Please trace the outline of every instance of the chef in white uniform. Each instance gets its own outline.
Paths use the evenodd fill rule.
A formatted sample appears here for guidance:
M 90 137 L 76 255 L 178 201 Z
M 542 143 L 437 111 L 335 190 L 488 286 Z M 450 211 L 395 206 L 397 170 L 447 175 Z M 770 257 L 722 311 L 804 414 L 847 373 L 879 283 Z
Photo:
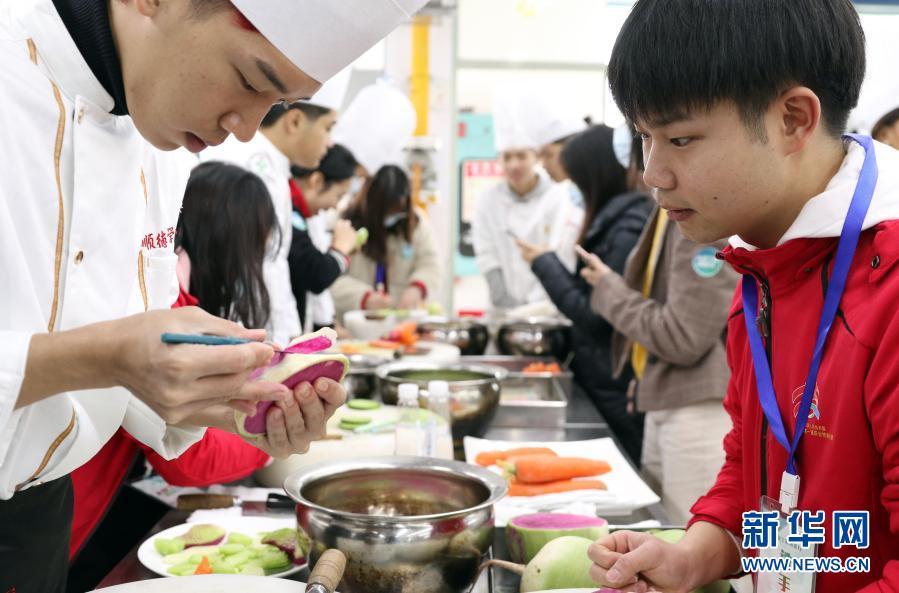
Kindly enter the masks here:
M 270 299 L 270 315 L 267 329 L 272 339 L 279 344 L 285 344 L 302 333 L 296 300 L 292 292 L 288 259 L 292 235 L 292 206 L 290 194 L 291 164 L 315 170 L 331 145 L 331 130 L 337 121 L 338 111 L 347 87 L 350 71 L 348 67 L 327 81 L 311 99 L 273 107 L 263 120 L 260 129 L 248 143 L 232 137 L 219 146 L 210 148 L 201 154 L 202 161 L 216 160 L 233 163 L 257 174 L 265 183 L 272 198 L 281 233 L 263 265 L 263 275 Z M 317 224 L 316 232 L 320 240 L 324 229 Z
M 273 350 L 263 343 L 216 347 L 163 345 L 162 332 L 204 333 L 264 339 L 264 333 L 243 328 L 195 309 L 168 310 L 176 295 L 174 231 L 186 180 L 185 154 L 159 152 L 184 147 L 196 152 L 233 134 L 248 141 L 273 102 L 310 96 L 328 79 L 415 10 L 423 1 L 353 0 L 296 3 L 292 0 L 109 2 L 78 0 L 19 0 L 0 4 L 0 94 L 4 108 L 0 112 L 0 419 L 0 590 L 64 592 L 71 508 L 71 483 L 66 474 L 92 457 L 120 426 L 169 459 L 202 437 L 202 424 L 227 427 L 234 408 L 252 412 L 255 400 L 281 401 L 268 415 L 269 435 L 255 443 L 275 455 L 306 450 L 309 440 L 321 434 L 327 417 L 346 395 L 335 382 L 299 386 L 293 393 L 278 385 L 246 382 L 251 371 L 269 360 Z M 284 23 L 316 23 L 302 37 Z
M 570 196 L 565 187 L 552 181 L 544 170 L 538 166 L 537 145 L 522 123 L 522 89 L 502 88 L 494 95 L 494 142 L 507 178 L 487 190 L 477 198 L 472 226 L 473 239 L 477 265 L 487 281 L 492 305 L 498 308 L 509 309 L 532 303 L 548 301 L 548 297 L 526 263 L 521 258 L 515 239 L 559 249 L 560 257 L 574 268 L 573 241 L 579 227 L 565 228 L 570 222 Z

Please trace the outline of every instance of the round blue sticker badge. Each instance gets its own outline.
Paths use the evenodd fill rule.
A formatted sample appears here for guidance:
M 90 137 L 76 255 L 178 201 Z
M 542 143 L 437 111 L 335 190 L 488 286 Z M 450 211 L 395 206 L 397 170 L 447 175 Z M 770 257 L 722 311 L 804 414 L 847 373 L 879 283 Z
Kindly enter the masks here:
M 413 258 L 415 251 L 413 246 L 409 243 L 403 243 L 401 250 L 401 256 L 403 260 L 409 260 Z
M 715 277 L 723 268 L 724 262 L 716 257 L 717 251 L 714 247 L 708 246 L 702 248 L 697 251 L 692 259 L 692 267 L 695 273 L 702 278 L 709 279 Z

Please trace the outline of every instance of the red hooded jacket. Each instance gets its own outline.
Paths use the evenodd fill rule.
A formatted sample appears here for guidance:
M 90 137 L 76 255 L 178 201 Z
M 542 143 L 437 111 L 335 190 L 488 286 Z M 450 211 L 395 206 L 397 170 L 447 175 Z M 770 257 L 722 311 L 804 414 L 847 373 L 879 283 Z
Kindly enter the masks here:
M 827 543 L 819 547 L 818 556 L 870 557 L 871 573 L 819 573 L 815 593 L 899 592 L 899 153 L 877 144 L 880 177 L 835 321 L 826 342 L 811 413 L 796 456 L 801 483 L 798 509 L 826 512 Z M 825 192 L 811 201 L 777 247 L 757 251 L 745 245 L 728 247 L 722 256 L 739 272 L 756 277 L 771 324 L 766 340 L 780 412 L 790 438 L 809 366 L 839 233 L 865 152 L 853 145 L 840 171 Z M 762 493 L 777 500 L 788 454 L 768 429 L 759 401 L 739 288 L 728 326 L 728 358 L 732 376 L 724 404 L 735 425 L 725 439 L 726 461 L 712 490 L 692 507 L 693 520 L 714 523 L 742 538 L 742 512 L 759 509 Z M 834 511 L 870 511 L 870 547 L 862 551 L 853 547 L 832 548 L 831 518 Z

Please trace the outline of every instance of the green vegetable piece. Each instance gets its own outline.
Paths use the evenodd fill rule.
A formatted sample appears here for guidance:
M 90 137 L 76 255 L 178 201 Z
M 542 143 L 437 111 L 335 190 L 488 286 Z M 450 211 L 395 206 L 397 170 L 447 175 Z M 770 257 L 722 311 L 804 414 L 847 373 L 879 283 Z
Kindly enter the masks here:
M 356 234 L 356 239 L 355 244 L 357 248 L 361 248 L 368 242 L 369 236 L 369 232 L 367 228 L 363 227 L 358 230 Z
M 381 407 L 380 403 L 374 400 L 361 398 L 351 400 L 347 403 L 347 407 L 354 410 L 368 411 L 377 409 Z
M 203 555 L 195 554 L 194 554 L 189 556 L 187 562 L 195 564 L 199 564 L 202 560 Z
M 228 562 L 223 560 L 215 561 L 210 561 L 213 574 L 238 574 L 238 569 L 232 565 Z
M 184 550 L 185 544 L 184 539 L 174 539 L 158 538 L 154 540 L 154 546 L 156 550 L 160 555 L 165 556 L 182 552 Z
M 267 571 L 277 569 L 283 570 L 290 565 L 290 560 L 286 553 L 280 551 L 264 553 L 257 561 L 260 566 Z
M 185 563 L 178 564 L 167 569 L 167 573 L 177 576 L 188 576 L 194 574 L 198 565 L 198 563 L 185 562 Z
M 228 535 L 227 542 L 229 544 L 238 544 L 244 546 L 251 546 L 253 542 L 253 538 L 247 535 L 241 533 L 233 532 Z
M 253 556 L 251 551 L 245 549 L 242 551 L 237 553 L 230 556 L 225 559 L 225 562 L 238 569 L 251 560 L 252 560 Z
M 352 425 L 359 426 L 365 425 L 371 423 L 371 418 L 366 416 L 356 415 L 345 415 L 341 417 L 340 422 Z
M 245 545 L 232 543 L 222 545 L 219 549 L 220 553 L 224 556 L 230 556 L 247 550 L 247 547 Z
M 251 563 L 245 564 L 240 570 L 239 574 L 243 575 L 252 576 L 266 576 L 266 572 L 264 568 L 255 563 Z

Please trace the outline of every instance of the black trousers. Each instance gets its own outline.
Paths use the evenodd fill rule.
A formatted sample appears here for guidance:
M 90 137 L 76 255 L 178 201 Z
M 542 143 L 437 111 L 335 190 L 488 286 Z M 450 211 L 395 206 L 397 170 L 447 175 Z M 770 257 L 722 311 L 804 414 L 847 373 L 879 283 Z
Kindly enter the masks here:
M 68 568 L 68 557 L 73 509 L 73 492 L 71 479 L 67 476 L 49 483 L 22 491 L 14 495 L 11 499 L 0 501 L 0 593 L 65 593 Z

